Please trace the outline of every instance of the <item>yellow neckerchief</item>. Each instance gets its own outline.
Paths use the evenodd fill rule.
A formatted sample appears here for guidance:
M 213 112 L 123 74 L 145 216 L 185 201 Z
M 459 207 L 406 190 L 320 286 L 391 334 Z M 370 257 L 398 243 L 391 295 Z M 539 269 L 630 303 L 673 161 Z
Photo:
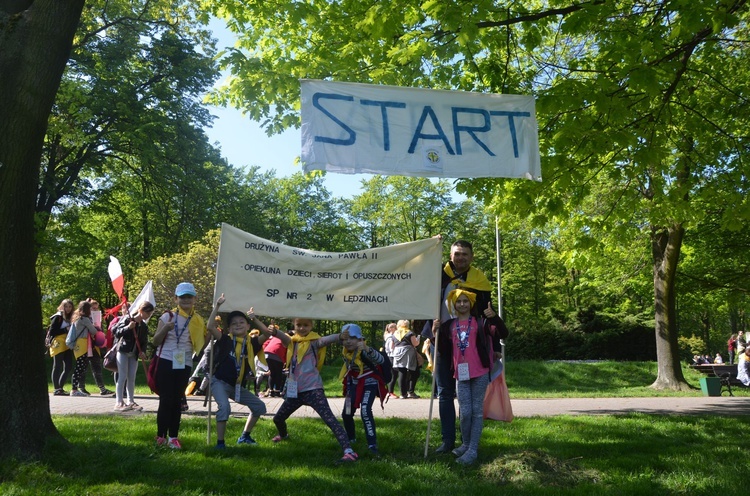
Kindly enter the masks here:
M 358 368 L 360 374 L 364 372 L 364 364 L 361 358 L 361 350 L 350 351 L 343 347 L 343 352 L 344 362 L 340 371 L 339 378 L 341 381 L 345 377 L 349 369 L 349 365 L 353 362 Z
M 311 342 L 321 338 L 321 336 L 316 333 L 311 331 L 307 336 L 303 337 L 296 334 L 290 338 L 292 342 L 287 349 L 286 366 L 289 367 L 292 361 L 296 343 L 297 357 L 297 363 L 299 364 L 307 352 Z M 317 366 L 319 371 L 322 369 L 325 358 L 325 346 L 318 349 Z
M 478 291 L 491 291 L 492 288 L 487 278 L 482 272 L 475 268 L 470 266 L 470 267 L 466 274 L 466 281 L 462 281 L 456 277 L 454 272 L 450 263 L 446 263 L 443 270 L 448 276 L 452 278 L 452 283 L 459 288 L 466 288 Z
M 399 342 L 412 330 L 409 328 L 400 326 L 397 329 L 394 333 L 395 338 L 396 336 L 397 342 Z
M 242 357 L 242 347 L 246 340 L 247 342 L 247 351 L 246 360 L 243 360 L 240 367 L 240 373 L 238 377 L 239 382 L 245 373 L 245 363 L 247 363 L 254 375 L 255 372 L 255 352 L 252 343 L 252 337 L 247 334 L 244 336 L 235 336 L 230 333 L 229 336 L 234 341 L 236 341 L 234 353 L 235 353 L 235 365 L 237 357 Z M 260 362 L 267 366 L 267 363 L 263 352 L 257 355 Z
M 173 310 L 175 317 L 175 330 L 177 326 L 176 315 L 181 315 L 186 319 L 192 317 L 188 325 L 188 330 L 192 344 L 195 353 L 200 353 L 204 346 L 207 333 L 206 325 L 202 317 L 196 313 L 194 309 L 189 313 L 186 312 L 179 306 Z

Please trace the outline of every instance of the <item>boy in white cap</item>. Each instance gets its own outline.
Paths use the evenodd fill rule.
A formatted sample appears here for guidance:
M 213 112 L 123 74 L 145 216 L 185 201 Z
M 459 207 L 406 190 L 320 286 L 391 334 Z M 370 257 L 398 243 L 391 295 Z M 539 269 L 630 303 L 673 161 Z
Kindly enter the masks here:
M 381 409 L 388 392 L 387 385 L 390 360 L 377 350 L 368 346 L 363 338 L 361 328 L 356 324 L 351 323 L 343 325 L 342 330 L 343 355 L 344 361 L 339 377 L 342 381 L 345 400 L 342 416 L 343 424 L 351 443 L 355 442 L 354 414 L 359 407 L 369 451 L 374 455 L 378 454 L 375 423 L 372 411 L 372 407 L 376 397 L 381 397 Z

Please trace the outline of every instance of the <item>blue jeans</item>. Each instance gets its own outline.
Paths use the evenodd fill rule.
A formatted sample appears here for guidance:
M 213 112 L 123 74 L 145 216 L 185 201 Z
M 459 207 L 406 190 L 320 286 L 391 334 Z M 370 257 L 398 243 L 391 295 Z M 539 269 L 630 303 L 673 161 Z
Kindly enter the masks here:
M 437 360 L 436 369 L 436 381 L 439 405 L 439 414 L 440 418 L 442 439 L 443 443 L 451 446 L 455 445 L 456 433 L 456 413 L 454 400 L 456 396 L 456 382 L 451 372 L 451 364 L 449 360 L 443 359 L 438 351 L 436 359 Z

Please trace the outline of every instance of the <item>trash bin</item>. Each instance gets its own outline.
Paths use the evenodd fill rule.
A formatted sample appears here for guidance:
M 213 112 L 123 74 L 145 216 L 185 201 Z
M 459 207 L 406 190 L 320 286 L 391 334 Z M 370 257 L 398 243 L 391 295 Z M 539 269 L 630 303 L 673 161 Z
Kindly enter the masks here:
M 701 377 L 700 380 L 700 385 L 704 396 L 721 396 L 721 379 L 717 377 Z

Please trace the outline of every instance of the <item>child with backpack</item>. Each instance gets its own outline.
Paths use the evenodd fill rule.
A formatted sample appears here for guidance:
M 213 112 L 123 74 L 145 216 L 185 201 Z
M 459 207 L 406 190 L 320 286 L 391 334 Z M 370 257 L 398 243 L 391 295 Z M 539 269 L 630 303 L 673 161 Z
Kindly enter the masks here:
M 359 407 L 369 451 L 374 455 L 378 456 L 375 421 L 372 412 L 372 407 L 376 397 L 380 397 L 381 409 L 388 394 L 387 384 L 390 380 L 391 370 L 390 360 L 377 350 L 368 346 L 363 338 L 361 329 L 358 325 L 349 323 L 343 326 L 342 330 L 344 362 L 339 377 L 342 381 L 345 400 L 342 416 L 344 427 L 352 444 L 355 440 L 354 414 Z

